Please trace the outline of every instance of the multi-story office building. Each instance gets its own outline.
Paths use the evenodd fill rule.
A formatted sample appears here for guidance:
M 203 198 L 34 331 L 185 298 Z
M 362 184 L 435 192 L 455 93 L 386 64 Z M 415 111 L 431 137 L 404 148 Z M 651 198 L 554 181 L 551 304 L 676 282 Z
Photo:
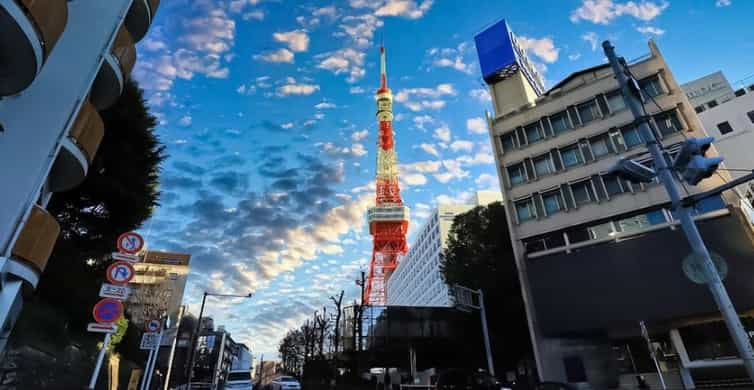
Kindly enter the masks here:
M 690 82 L 681 86 L 688 95 L 692 94 L 705 103 L 697 106 L 696 111 L 707 133 L 715 138 L 715 147 L 724 158 L 726 167 L 735 170 L 730 172 L 731 177 L 738 177 L 746 174 L 745 170 L 754 170 L 754 154 L 750 151 L 754 141 L 754 83 L 734 91 L 720 71 Z M 738 191 L 746 200 L 749 207 L 754 205 L 754 183 L 750 182 L 737 187 Z M 716 88 L 711 87 L 704 89 L 685 89 L 691 87 L 714 84 Z M 722 99 L 717 92 L 721 90 L 727 91 Z
M 126 303 L 126 308 L 134 325 L 142 328 L 146 321 L 166 314 L 170 319 L 171 327 L 177 324 L 179 311 L 182 301 L 189 269 L 190 254 L 153 251 L 143 252 L 143 261 L 134 264 L 135 275 L 130 284 L 132 293 Z M 171 342 L 172 338 L 165 337 L 165 342 Z
M 49 0 L 43 1 L 21 0 L 0 0 L 0 138 L 0 176 L 5 184 L 0 195 L 0 270 L 4 282 L 0 294 L 1 350 L 24 302 L 20 292 L 34 289 L 45 267 L 60 230 L 59 224 L 45 208 L 54 193 L 72 189 L 83 181 L 106 130 L 98 112 L 113 103 L 122 91 L 136 60 L 135 42 L 144 37 L 159 4 L 159 0 Z
M 235 363 L 242 355 L 244 351 L 248 353 L 246 346 L 235 342 L 223 326 L 218 326 L 216 330 L 210 329 L 201 330 L 197 342 L 196 361 L 194 367 L 194 372 L 192 383 L 196 383 L 211 384 L 211 388 L 222 388 L 229 371 L 233 369 Z
M 735 95 L 733 89 L 727 79 L 721 71 L 716 72 L 698 79 L 682 84 L 681 87 L 688 99 L 690 104 L 694 107 L 696 112 L 700 113 L 708 108 L 712 108 L 727 101 L 732 99 Z
M 650 383 L 658 381 L 645 341 L 641 337 L 639 321 L 645 321 L 663 373 L 668 386 L 688 386 L 720 366 L 746 377 L 711 296 L 684 259 L 692 252 L 675 218 L 664 188 L 657 183 L 632 184 L 607 173 L 620 157 L 651 163 L 638 128 L 620 93 L 610 65 L 602 64 L 575 72 L 547 90 L 505 23 L 500 21 L 475 37 L 483 74 L 492 96 L 495 113 L 487 117 L 494 151 L 539 374 L 543 379 L 591 384 L 593 388 L 635 387 L 634 370 L 644 373 Z M 731 297 L 750 327 L 754 298 L 749 276 L 754 272 L 752 234 L 732 193 L 697 203 L 695 218 L 711 251 L 719 254 L 728 270 L 725 282 Z M 707 135 L 655 42 L 649 41 L 649 53 L 629 63 L 630 69 L 647 95 L 646 111 L 659 139 L 673 155 L 685 138 Z M 695 186 L 685 185 L 685 193 L 693 194 L 722 184 L 725 171 Z
M 440 204 L 434 211 L 429 219 L 417 231 L 407 254 L 401 257 L 398 266 L 388 282 L 388 305 L 413 306 L 453 306 L 453 301 L 448 288 L 440 272 L 441 254 L 446 247 L 446 241 L 456 215 L 462 214 L 478 206 L 485 205 L 497 201 L 502 201 L 501 193 L 490 191 L 481 191 L 476 193 L 476 203 L 455 205 L 449 204 Z

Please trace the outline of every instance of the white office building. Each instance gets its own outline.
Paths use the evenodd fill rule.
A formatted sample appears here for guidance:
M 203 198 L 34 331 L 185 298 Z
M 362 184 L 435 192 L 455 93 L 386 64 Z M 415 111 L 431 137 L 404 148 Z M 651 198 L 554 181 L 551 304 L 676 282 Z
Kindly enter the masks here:
M 477 206 L 483 205 L 502 200 L 501 193 L 492 191 L 481 191 L 476 193 L 476 202 L 472 204 L 441 204 L 434 211 L 431 216 L 415 234 L 408 253 L 400 258 L 398 266 L 388 281 L 388 305 L 403 306 L 432 306 L 447 307 L 453 304 L 448 287 L 445 283 L 440 272 L 441 254 L 445 248 L 448 235 L 453 223 L 455 216 L 466 212 Z

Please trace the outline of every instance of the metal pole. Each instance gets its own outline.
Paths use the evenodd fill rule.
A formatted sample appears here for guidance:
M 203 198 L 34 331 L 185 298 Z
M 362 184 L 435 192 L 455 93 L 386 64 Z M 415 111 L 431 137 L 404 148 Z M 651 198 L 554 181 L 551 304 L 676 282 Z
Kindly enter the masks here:
M 176 329 L 175 336 L 172 342 L 169 356 L 168 361 L 168 365 L 166 373 L 165 378 L 164 390 L 168 390 L 169 388 L 170 377 L 172 369 L 173 361 L 175 357 L 175 349 L 177 344 L 177 340 L 179 336 L 180 326 L 183 314 L 184 314 L 185 306 L 181 306 L 179 310 L 177 322 L 175 328 Z
M 188 369 L 187 377 L 188 379 L 187 390 L 191 390 L 191 381 L 193 377 L 193 370 L 195 354 L 196 345 L 198 340 L 198 334 L 199 330 L 208 293 L 206 291 L 203 293 L 203 297 L 199 315 L 192 337 L 192 341 L 189 352 L 188 366 L 187 371 Z
M 161 342 L 163 335 L 164 330 L 162 328 L 158 336 L 157 343 L 154 350 L 154 356 L 148 371 L 147 374 L 147 378 L 145 390 L 150 390 L 151 381 L 153 376 L 153 372 L 157 362 L 160 348 Z
M 104 358 L 105 354 L 110 342 L 111 337 L 111 333 L 107 333 L 104 338 L 103 345 L 99 352 L 96 364 L 89 383 L 88 389 L 93 390 L 95 387 L 99 374 Z
M 658 142 L 644 115 L 643 108 L 638 96 L 631 93 L 628 77 L 610 42 L 605 40 L 602 46 L 620 86 L 625 100 L 639 126 L 641 134 L 646 137 L 646 145 L 653 158 L 659 180 L 663 184 L 678 215 L 684 232 L 691 248 L 705 271 L 708 287 L 724 320 L 750 379 L 754 382 L 754 350 L 749 340 L 748 335 L 740 320 L 737 313 L 691 215 L 689 207 L 681 206 L 681 201 L 674 177 L 670 170 L 664 157 L 662 145 Z
M 483 292 L 480 288 L 477 292 L 479 297 L 479 304 L 481 321 L 486 353 L 488 369 L 488 371 L 494 378 L 495 374 L 492 352 L 491 348 L 485 309 Z
M 145 390 L 146 388 L 147 377 L 148 375 L 150 365 L 151 367 L 152 360 L 154 356 L 154 351 L 155 350 L 151 349 L 149 351 L 148 358 L 143 371 L 141 381 L 140 390 Z
M 651 357 L 653 361 L 661 384 L 662 389 L 667 389 L 662 373 L 661 369 L 658 362 L 656 354 L 652 346 L 650 338 L 646 327 L 644 321 L 639 321 L 640 328 L 643 336 L 647 344 L 648 349 Z

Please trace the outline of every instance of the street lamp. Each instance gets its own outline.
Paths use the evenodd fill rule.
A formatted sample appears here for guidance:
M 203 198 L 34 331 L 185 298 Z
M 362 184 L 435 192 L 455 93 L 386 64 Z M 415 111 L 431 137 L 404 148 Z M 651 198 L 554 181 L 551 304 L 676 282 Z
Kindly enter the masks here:
M 251 292 L 245 295 L 227 294 L 222 294 L 210 293 L 204 290 L 203 297 L 199 315 L 192 337 L 192 342 L 189 353 L 188 378 L 188 390 L 191 390 L 191 383 L 193 375 L 193 370 L 196 346 L 198 339 L 198 334 L 207 297 L 210 296 L 218 297 L 241 298 L 251 298 L 252 294 Z
M 453 294 L 456 308 L 463 311 L 469 311 L 472 309 L 476 309 L 480 311 L 480 316 L 488 368 L 488 372 L 493 376 L 495 376 L 494 366 L 487 323 L 483 292 L 481 289 L 475 290 L 457 284 L 453 286 Z M 473 303 L 473 295 L 478 295 L 478 303 Z

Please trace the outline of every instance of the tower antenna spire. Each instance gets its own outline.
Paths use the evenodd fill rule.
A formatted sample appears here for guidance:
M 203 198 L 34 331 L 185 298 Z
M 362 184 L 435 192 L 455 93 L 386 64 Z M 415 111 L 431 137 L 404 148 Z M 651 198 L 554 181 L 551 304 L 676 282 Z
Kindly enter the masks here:
M 386 55 L 385 51 L 384 42 L 381 42 L 380 47 L 380 88 L 378 91 L 378 93 L 388 90 L 387 80 L 386 61 Z

